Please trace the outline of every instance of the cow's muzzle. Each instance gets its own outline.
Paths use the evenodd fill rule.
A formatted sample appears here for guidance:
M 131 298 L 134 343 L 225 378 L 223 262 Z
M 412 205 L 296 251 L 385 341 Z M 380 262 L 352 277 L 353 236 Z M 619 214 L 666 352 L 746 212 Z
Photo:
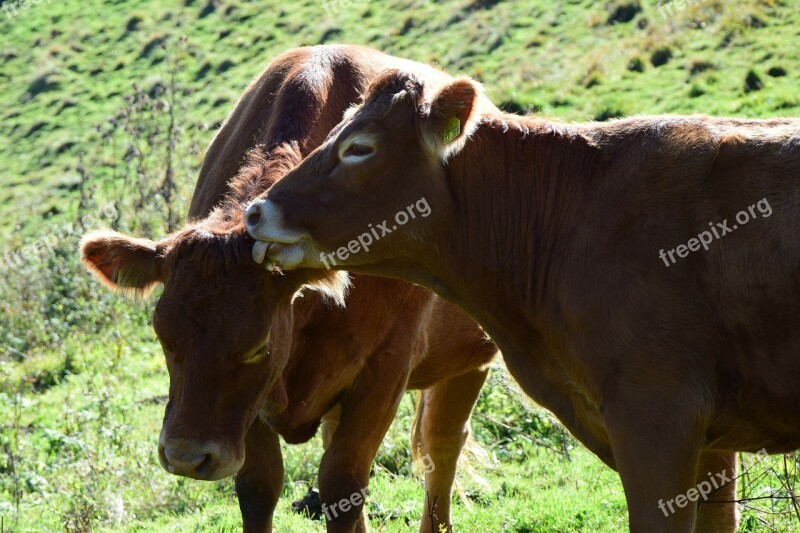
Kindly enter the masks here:
M 203 443 L 185 439 L 166 439 L 158 443 L 159 459 L 163 468 L 172 474 L 200 480 L 219 480 L 234 474 L 240 469 L 243 461 L 224 451 L 213 442 Z
M 269 199 L 260 199 L 252 202 L 245 212 L 245 222 L 247 230 L 250 236 L 258 241 L 282 244 L 293 244 L 305 237 L 304 233 L 292 230 L 288 228 L 281 208 Z
M 290 229 L 286 223 L 281 208 L 269 199 L 255 200 L 247 209 L 244 216 L 248 234 L 257 241 L 253 248 L 252 256 L 255 262 L 262 265 L 270 271 L 274 264 L 287 269 L 296 268 L 305 262 L 305 249 L 309 236 L 303 232 Z

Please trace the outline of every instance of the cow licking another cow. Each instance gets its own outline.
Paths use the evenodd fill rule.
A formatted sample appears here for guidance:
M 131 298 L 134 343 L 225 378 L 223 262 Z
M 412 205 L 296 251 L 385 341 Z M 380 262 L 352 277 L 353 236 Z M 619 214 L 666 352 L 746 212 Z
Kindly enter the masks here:
M 361 106 L 348 112 L 330 138 L 246 210 L 247 231 L 259 241 L 253 258 L 269 268 L 323 268 L 320 258 L 362 233 L 367 226 L 424 197 L 432 212 L 334 265 L 353 272 L 402 278 L 429 288 L 463 308 L 480 323 L 497 344 L 512 375 L 533 399 L 554 412 L 571 432 L 620 474 L 628 505 L 630 529 L 635 532 L 733 532 L 737 526 L 735 475 L 736 451 L 788 452 L 800 448 L 800 188 L 800 119 L 743 120 L 690 116 L 641 117 L 587 124 L 563 124 L 542 118 L 507 115 L 485 105 L 480 85 L 463 77 L 441 87 L 414 73 L 391 70 L 372 83 Z M 771 215 L 736 227 L 704 250 L 666 268 L 658 253 L 763 200 Z M 712 479 L 720 485 L 702 502 L 694 488 Z
M 189 214 L 192 221 L 180 231 L 158 242 L 102 231 L 84 237 L 81 250 L 85 266 L 112 289 L 143 294 L 157 284 L 164 284 L 152 321 L 164 350 L 170 377 L 169 397 L 159 444 L 161 465 L 172 473 L 210 481 L 234 474 L 245 531 L 271 531 L 273 512 L 282 489 L 284 473 L 279 436 L 291 444 L 312 439 L 321 421 L 325 451 L 319 469 L 320 494 L 331 532 L 367 531 L 363 500 L 373 459 L 407 389 L 423 389 L 414 424 L 412 451 L 425 459 L 425 504 L 420 531 L 433 532 L 450 527 L 450 501 L 458 457 L 469 434 L 469 418 L 497 349 L 472 319 L 455 306 L 424 289 L 402 281 L 354 276 L 345 307 L 338 307 L 328 296 L 348 284 L 341 273 L 306 271 L 267 273 L 250 259 L 254 242 L 246 233 L 242 215 L 245 206 L 317 147 L 370 83 L 385 68 L 405 68 L 445 84 L 450 78 L 432 68 L 354 46 L 297 50 L 280 56 L 253 82 L 212 143 L 203 164 Z M 311 284 L 322 293 L 300 288 Z
M 436 468 L 426 478 L 427 504 L 439 506 L 422 521 L 423 532 L 449 525 L 449 500 L 456 460 L 468 432 L 468 419 L 495 348 L 469 319 L 439 297 L 403 282 L 371 279 L 363 274 L 399 278 L 431 289 L 475 318 L 501 349 L 510 372 L 532 398 L 555 413 L 571 432 L 623 479 L 632 532 L 733 532 L 738 524 L 735 480 L 736 450 L 779 453 L 800 448 L 800 307 L 800 217 L 794 204 L 800 172 L 800 121 L 715 119 L 707 117 L 641 117 L 600 124 L 568 124 L 501 113 L 483 95 L 477 83 L 362 48 L 326 46 L 298 50 L 279 57 L 251 87 L 215 139 L 203 165 L 186 229 L 158 243 L 105 232 L 86 237 L 81 251 L 87 267 L 113 288 L 141 292 L 160 282 L 165 286 L 153 318 L 170 370 L 170 393 L 159 450 L 163 466 L 176 473 L 207 480 L 234 474 L 246 530 L 269 530 L 283 475 L 277 433 L 294 442 L 310 438 L 323 418 L 326 450 L 320 469 L 320 494 L 327 505 L 364 492 L 371 462 L 405 387 L 425 388 L 418 423 L 422 452 L 429 452 Z M 712 224 L 763 200 L 771 218 L 752 221 L 713 242 L 708 249 L 665 267 L 657 253 L 705 232 Z M 375 225 L 424 200 L 430 211 L 355 252 L 347 246 Z M 360 502 L 328 522 L 328 531 L 366 530 Z M 347 283 L 328 266 L 357 273 L 344 309 L 325 304 L 326 299 L 343 300 Z M 707 502 L 692 498 L 692 490 L 713 479 Z

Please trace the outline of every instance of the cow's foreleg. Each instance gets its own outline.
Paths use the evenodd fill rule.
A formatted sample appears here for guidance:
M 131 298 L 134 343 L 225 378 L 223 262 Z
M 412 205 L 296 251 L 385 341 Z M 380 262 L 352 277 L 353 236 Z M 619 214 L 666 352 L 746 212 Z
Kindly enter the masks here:
M 366 516 L 363 511 L 372 461 L 393 419 L 407 382 L 408 370 L 405 366 L 410 358 L 396 354 L 380 352 L 371 357 L 353 387 L 340 402 L 341 410 L 335 430 L 331 431 L 333 424 L 327 422 L 325 431 L 326 449 L 320 465 L 319 476 L 320 495 L 329 533 L 363 533 L 368 531 Z
M 334 436 L 338 427 L 341 416 L 341 405 L 337 404 L 334 408 L 323 416 L 321 431 L 323 444 L 323 448 L 327 451 L 330 447 Z M 362 510 L 355 525 L 352 530 L 357 533 L 369 531 L 366 509 L 362 506 Z M 337 508 L 326 507 L 324 512 L 326 523 L 335 513 L 338 514 Z
M 695 527 L 695 533 L 734 533 L 738 528 L 739 516 L 737 500 L 736 488 L 737 456 L 736 452 L 704 452 L 698 465 L 696 485 L 702 495 L 698 503 L 698 512 Z M 721 478 L 731 479 L 725 483 Z
M 628 505 L 631 533 L 693 533 L 698 495 L 696 487 L 696 474 L 701 451 L 702 431 L 696 411 L 692 414 L 691 396 L 687 391 L 675 390 L 671 399 L 656 396 L 652 386 L 646 391 L 638 391 L 633 387 L 625 387 L 626 397 L 618 402 L 610 401 L 603 406 L 609 436 L 617 468 L 621 478 Z
M 337 405 L 324 416 L 321 430 L 324 450 L 328 450 L 338 427 L 341 416 L 341 405 Z M 351 530 L 357 533 L 367 533 L 369 530 L 368 523 L 368 517 L 365 506 L 362 509 L 357 521 Z M 332 517 L 339 512 L 336 507 L 326 507 L 326 522 L 328 521 L 328 517 Z
M 482 370 L 476 370 L 437 384 L 422 392 L 422 397 L 415 420 L 412 445 L 419 457 L 418 461 L 425 473 L 425 501 L 420 528 L 420 533 L 439 533 L 443 531 L 452 531 L 451 518 L 451 496 L 457 465 L 462 449 L 470 434 L 470 417 L 482 387 L 489 372 L 489 368 Z
M 244 533 L 258 533 L 271 532 L 273 516 L 283 485 L 284 469 L 279 438 L 261 419 L 257 419 L 248 431 L 245 438 L 245 462 L 235 478 L 235 486 L 243 521 Z

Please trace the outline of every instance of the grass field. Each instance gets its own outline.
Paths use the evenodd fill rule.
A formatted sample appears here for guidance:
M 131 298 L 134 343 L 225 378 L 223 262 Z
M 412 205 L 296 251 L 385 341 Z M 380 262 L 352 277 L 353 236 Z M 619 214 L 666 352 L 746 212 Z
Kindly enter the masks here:
M 206 483 L 171 476 L 159 467 L 155 450 L 169 379 L 149 321 L 153 300 L 136 305 L 103 291 L 81 270 L 75 253 L 80 235 L 90 227 L 111 226 L 152 237 L 163 236 L 185 211 L 205 148 L 249 81 L 278 53 L 295 46 L 333 41 L 364 44 L 479 79 L 494 102 L 511 111 L 538 113 L 566 120 L 604 120 L 629 114 L 695 112 L 753 117 L 796 116 L 800 113 L 799 9 L 796 0 L 677 0 L 657 6 L 655 1 L 445 0 L 199 1 L 79 0 L 25 2 L 0 0 L 0 83 L 7 103 L 0 108 L 0 316 L 0 531 L 238 531 L 241 524 L 231 480 Z M 454 514 L 456 531 L 565 532 L 613 532 L 627 529 L 626 503 L 617 476 L 563 432 L 550 414 L 525 401 L 499 367 L 483 392 L 472 427 L 483 451 L 461 470 Z M 375 463 L 368 507 L 375 531 L 415 530 L 422 512 L 421 480 L 406 475 L 414 396 L 408 395 Z M 799 531 L 800 523 L 790 500 L 799 477 L 795 455 L 759 462 L 742 478 L 742 531 Z M 276 516 L 278 532 L 324 531 L 323 523 L 292 513 L 289 505 L 314 485 L 321 446 L 316 439 L 305 446 L 284 447 L 287 469 L 284 498 Z M 175 172 L 176 189 L 166 196 L 162 188 L 167 160 Z

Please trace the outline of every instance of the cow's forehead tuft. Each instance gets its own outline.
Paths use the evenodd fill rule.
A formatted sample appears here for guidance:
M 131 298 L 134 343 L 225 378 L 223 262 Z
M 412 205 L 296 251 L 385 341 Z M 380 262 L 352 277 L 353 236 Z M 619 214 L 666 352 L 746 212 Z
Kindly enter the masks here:
M 250 265 L 252 241 L 245 232 L 241 232 L 222 234 L 215 234 L 204 228 L 195 228 L 177 236 L 174 244 L 168 255 L 168 259 L 173 269 L 185 261 L 192 264 L 192 268 L 200 268 L 206 275 L 230 270 L 238 265 Z
M 378 107 L 385 112 L 399 101 L 405 100 L 409 98 L 414 102 L 421 98 L 424 87 L 423 81 L 413 74 L 397 70 L 390 70 L 385 72 L 370 85 L 366 92 L 364 108 L 371 109 Z

